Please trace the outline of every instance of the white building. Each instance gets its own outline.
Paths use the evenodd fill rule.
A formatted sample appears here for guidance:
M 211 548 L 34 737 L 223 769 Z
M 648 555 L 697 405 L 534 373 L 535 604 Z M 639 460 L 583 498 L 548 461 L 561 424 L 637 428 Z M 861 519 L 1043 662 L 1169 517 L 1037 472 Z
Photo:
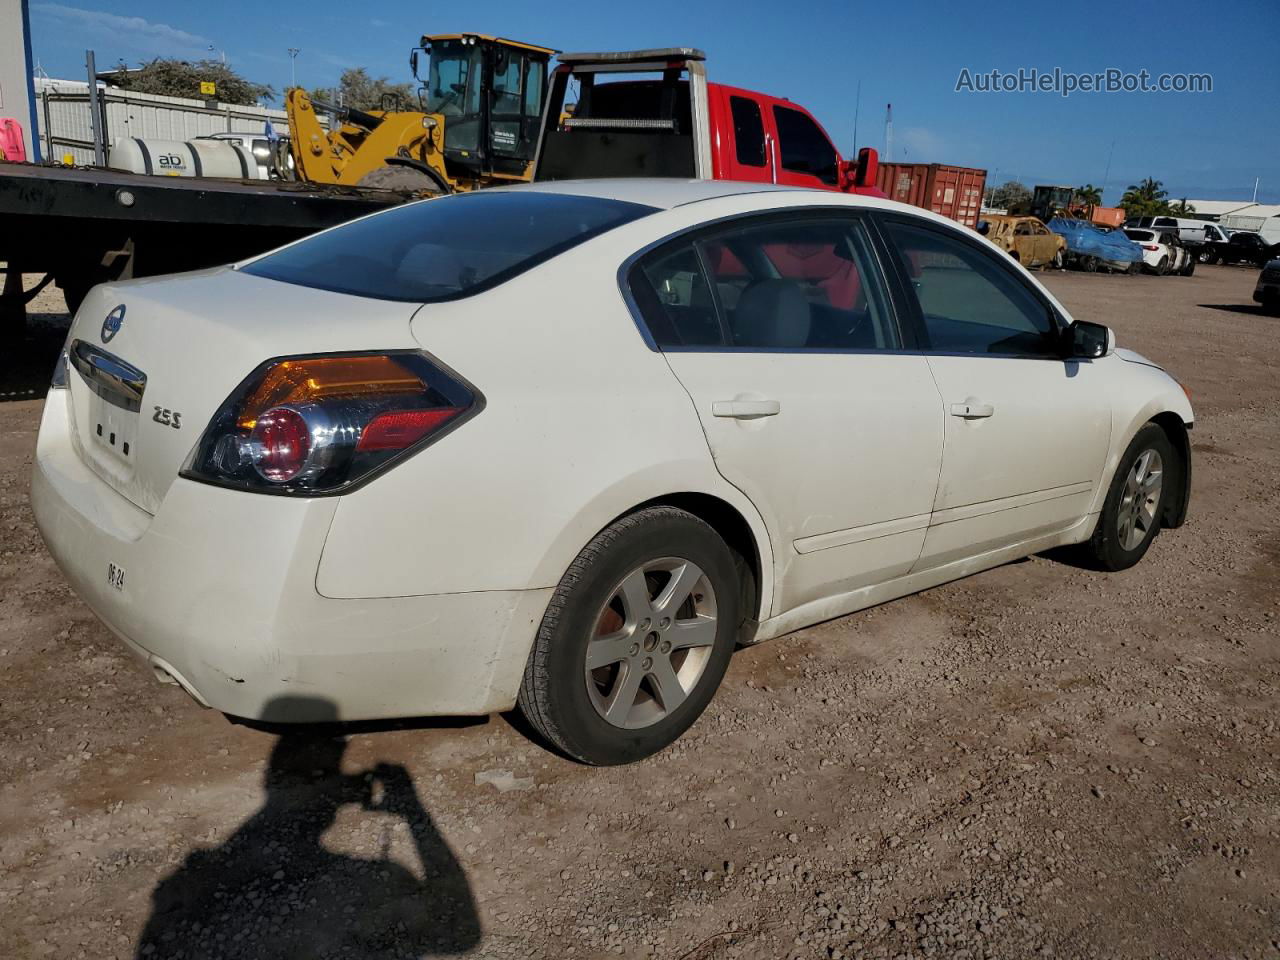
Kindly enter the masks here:
M 1213 221 L 1218 221 L 1222 218 L 1244 208 L 1257 205 L 1250 201 L 1230 201 L 1189 199 L 1187 203 L 1194 208 L 1194 213 L 1190 215 L 1195 218 Z

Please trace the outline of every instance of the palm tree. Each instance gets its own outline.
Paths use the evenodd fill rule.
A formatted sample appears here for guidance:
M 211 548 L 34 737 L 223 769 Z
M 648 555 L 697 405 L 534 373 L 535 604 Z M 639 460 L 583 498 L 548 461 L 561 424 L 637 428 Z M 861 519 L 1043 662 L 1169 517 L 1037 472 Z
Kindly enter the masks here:
M 1092 207 L 1101 205 L 1102 201 L 1102 189 L 1091 184 L 1086 184 L 1076 188 L 1074 195 L 1076 202 L 1086 206 Z
M 1137 184 L 1130 185 L 1121 199 L 1120 204 L 1125 210 L 1127 217 L 1157 215 L 1167 213 L 1169 209 L 1167 194 L 1161 182 L 1149 177 Z
M 1195 207 L 1187 202 L 1186 198 L 1172 203 L 1169 208 L 1169 213 L 1180 216 L 1186 216 L 1195 213 Z

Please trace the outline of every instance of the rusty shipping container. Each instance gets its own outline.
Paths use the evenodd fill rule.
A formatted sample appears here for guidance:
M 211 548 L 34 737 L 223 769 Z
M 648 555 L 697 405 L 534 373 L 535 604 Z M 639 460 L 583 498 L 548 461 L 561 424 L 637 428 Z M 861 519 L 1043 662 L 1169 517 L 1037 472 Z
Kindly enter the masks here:
M 1112 208 L 1096 206 L 1091 210 L 1090 219 L 1092 223 L 1119 228 L 1125 220 L 1125 212 L 1123 208 Z
M 976 228 L 985 187 L 986 171 L 981 169 L 935 164 L 880 163 L 876 185 L 891 199 L 933 211 L 971 228 Z

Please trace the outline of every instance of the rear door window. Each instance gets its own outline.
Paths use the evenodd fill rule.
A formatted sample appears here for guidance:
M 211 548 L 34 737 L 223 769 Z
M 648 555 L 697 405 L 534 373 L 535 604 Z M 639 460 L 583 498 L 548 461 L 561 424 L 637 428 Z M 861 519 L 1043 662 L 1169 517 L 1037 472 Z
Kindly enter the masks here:
M 750 350 L 811 350 L 815 351 L 897 349 L 900 344 L 861 223 L 840 218 L 817 218 L 810 220 L 780 220 L 739 225 L 667 248 L 643 261 L 631 287 L 659 347 L 723 347 Z
M 761 167 L 766 166 L 766 157 L 763 120 L 759 104 L 755 101 L 740 96 L 731 96 L 730 101 L 737 163 L 748 166 Z
M 241 268 L 245 273 L 308 287 L 385 300 L 425 302 L 459 299 L 495 286 L 595 236 L 655 211 L 654 207 L 609 199 L 551 193 L 482 191 L 411 203 L 319 233 L 262 257 Z

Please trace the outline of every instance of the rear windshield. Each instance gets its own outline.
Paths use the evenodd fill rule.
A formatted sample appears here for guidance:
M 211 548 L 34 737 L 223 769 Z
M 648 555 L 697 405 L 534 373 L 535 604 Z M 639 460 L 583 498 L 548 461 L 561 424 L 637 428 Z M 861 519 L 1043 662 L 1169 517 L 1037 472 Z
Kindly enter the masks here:
M 1153 240 L 1154 234 L 1149 231 L 1129 229 L 1124 231 L 1129 240 L 1141 242 Z
M 411 302 L 429 302 L 462 298 L 495 286 L 603 232 L 656 211 L 654 207 L 608 199 L 549 193 L 481 191 L 408 204 L 316 235 L 261 258 L 242 268 L 245 273 L 303 286 L 366 297 Z

